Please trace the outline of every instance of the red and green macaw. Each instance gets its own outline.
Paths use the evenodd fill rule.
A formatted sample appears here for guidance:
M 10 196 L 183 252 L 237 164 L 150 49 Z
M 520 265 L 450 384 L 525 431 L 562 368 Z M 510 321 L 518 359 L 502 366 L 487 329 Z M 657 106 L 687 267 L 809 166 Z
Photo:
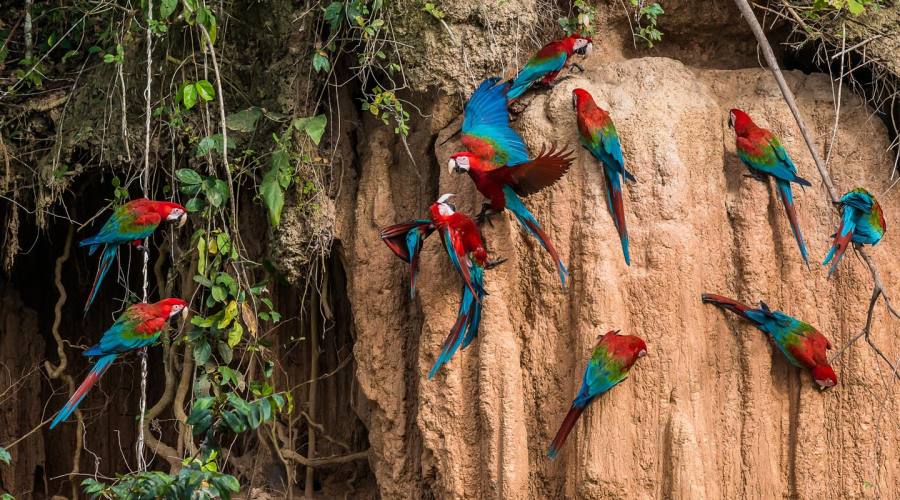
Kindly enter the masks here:
M 593 156 L 603 164 L 608 208 L 612 216 L 619 235 L 626 264 L 630 265 L 629 241 L 625 219 L 622 186 L 625 180 L 635 182 L 634 177 L 624 167 L 624 161 L 618 134 L 610 115 L 604 110 L 596 105 L 590 93 L 579 88 L 573 90 L 573 105 L 576 111 L 580 142 Z
M 75 410 L 90 390 L 98 381 L 119 355 L 138 350 L 156 343 L 169 319 L 180 313 L 187 315 L 187 304 L 184 300 L 176 298 L 168 298 L 155 303 L 139 303 L 131 305 L 119 316 L 111 327 L 105 331 L 99 343 L 83 353 L 85 356 L 98 358 L 88 375 L 65 405 L 57 414 L 50 425 L 50 430 L 69 417 Z
M 627 378 L 630 370 L 636 361 L 647 354 L 647 348 L 645 342 L 637 336 L 625 335 L 619 335 L 619 331 L 610 331 L 604 335 L 600 336 L 592 352 L 584 373 L 581 387 L 549 448 L 548 455 L 551 459 L 555 458 L 578 419 L 589 403 Z
M 768 130 L 757 126 L 747 114 L 739 109 L 731 109 L 729 123 L 736 133 L 736 146 L 738 156 L 756 178 L 764 181 L 766 175 L 774 178 L 794 235 L 804 261 L 808 267 L 808 254 L 796 214 L 790 183 L 796 183 L 802 186 L 811 186 L 810 182 L 798 176 L 796 167 L 778 137 Z
M 520 135 L 510 127 L 506 101 L 507 83 L 499 83 L 499 78 L 490 78 L 481 83 L 470 98 L 465 108 L 461 140 L 468 151 L 452 154 L 448 163 L 450 173 L 468 173 L 478 190 L 491 201 L 484 204 L 478 219 L 509 209 L 524 228 L 549 252 L 557 266 L 561 281 L 564 285 L 568 273 L 557 252 L 535 217 L 525 206 L 519 196 L 528 196 L 553 184 L 567 172 L 573 160 L 570 151 L 543 150 L 537 158 L 530 161 L 526 145 Z
M 702 301 L 732 312 L 748 320 L 758 329 L 767 335 L 792 365 L 809 370 L 813 379 L 821 390 L 837 385 L 837 377 L 827 358 L 827 350 L 832 349 L 828 339 L 813 327 L 780 311 L 773 311 L 761 300 L 759 309 L 755 309 L 732 299 L 712 294 L 702 294 Z
M 587 56 L 592 49 L 592 39 L 578 34 L 574 34 L 565 38 L 548 43 L 529 60 L 515 78 L 507 95 L 509 101 L 516 99 L 526 92 L 534 83 L 539 81 L 545 85 L 551 85 L 561 70 L 568 66 L 570 57 L 574 54 Z M 574 63 L 571 65 L 583 71 L 580 65 Z
M 382 231 L 381 236 L 390 249 L 400 258 L 411 264 L 411 288 L 414 292 L 418 259 L 424 241 L 435 229 L 440 233 L 444 247 L 454 267 L 463 279 L 462 294 L 457 319 L 442 347 L 441 353 L 427 376 L 430 380 L 443 365 L 449 361 L 461 346 L 464 350 L 477 335 L 482 309 L 482 303 L 486 293 L 484 286 L 484 272 L 502 261 L 489 261 L 480 232 L 472 219 L 457 210 L 449 201 L 453 194 L 445 194 L 430 206 L 430 219 L 421 219 L 388 227 Z
M 843 195 L 839 203 L 842 210 L 842 220 L 837 232 L 834 236 L 834 242 L 822 265 L 826 265 L 833 259 L 835 260 L 829 270 L 829 276 L 835 271 L 850 241 L 859 244 L 875 245 L 881 240 L 886 230 L 886 225 L 882 208 L 873 195 L 863 188 L 857 188 Z
M 132 243 L 139 248 L 143 239 L 151 235 L 157 228 L 162 221 L 179 221 L 179 228 L 187 221 L 187 212 L 184 207 L 176 203 L 164 201 L 155 201 L 142 198 L 133 200 L 117 208 L 95 236 L 83 240 L 79 243 L 79 247 L 90 246 L 89 255 L 93 255 L 102 244 L 103 248 L 100 264 L 91 291 L 84 308 L 85 315 L 95 298 L 101 284 L 104 278 L 110 269 L 115 258 L 120 244 Z

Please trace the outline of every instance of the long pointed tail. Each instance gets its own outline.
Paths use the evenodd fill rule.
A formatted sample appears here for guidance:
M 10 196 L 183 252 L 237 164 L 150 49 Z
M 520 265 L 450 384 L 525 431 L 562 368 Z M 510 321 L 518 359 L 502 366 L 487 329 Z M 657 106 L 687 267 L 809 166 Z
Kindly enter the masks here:
M 559 256 L 554 246 L 535 218 L 524 205 L 514 191 L 509 186 L 505 186 L 504 191 L 507 207 L 530 234 L 536 238 L 539 242 L 550 254 L 557 266 L 562 286 L 566 287 L 566 278 L 568 275 L 568 271 Z
M 109 354 L 98 359 L 87 376 L 75 392 L 64 406 L 58 413 L 50 424 L 49 428 L 52 429 L 60 423 L 65 420 L 76 410 L 78 406 L 90 390 L 97 382 L 118 356 L 115 354 Z
M 484 269 L 480 267 L 476 267 L 473 271 L 473 279 L 477 285 L 480 294 L 477 301 L 473 304 L 472 312 L 461 347 L 464 349 L 468 347 L 477 335 L 480 322 L 483 305 L 484 293 L 484 288 L 483 277 Z
M 780 179 L 776 179 L 776 184 L 794 235 L 796 240 L 805 264 L 809 269 L 808 254 L 802 233 L 800 229 L 794 204 L 791 187 L 789 182 Z
M 630 266 L 629 241 L 624 211 L 623 192 L 622 194 L 621 184 L 618 179 L 618 174 L 605 167 L 604 169 L 605 173 L 604 177 L 607 195 L 607 203 L 619 235 L 626 264 Z
M 573 405 L 568 412 L 549 448 L 548 453 L 548 457 L 552 459 L 556 457 L 559 451 L 563 445 L 578 419 L 585 409 L 585 406 L 578 407 Z
M 101 257 L 94 283 L 84 308 L 84 314 L 86 315 L 95 298 L 104 279 L 116 258 L 118 247 L 115 243 L 105 244 Z
M 750 319 L 746 313 L 752 308 L 738 301 L 722 296 L 713 294 L 703 293 L 701 296 L 703 303 L 714 305 L 724 310 L 728 310 L 745 318 Z
M 828 277 L 835 271 L 840 261 L 852 238 L 855 227 L 854 218 L 854 208 L 845 206 L 841 224 L 836 234 L 831 248 L 823 261 L 823 265 L 827 265 L 832 259 L 835 259 L 828 272 Z
M 467 331 L 478 304 L 468 287 L 463 286 L 463 292 L 457 319 L 448 336 L 443 343 L 441 352 L 438 358 L 429 373 L 427 378 L 432 379 L 439 369 L 451 359 L 460 346 L 463 340 L 463 332 Z

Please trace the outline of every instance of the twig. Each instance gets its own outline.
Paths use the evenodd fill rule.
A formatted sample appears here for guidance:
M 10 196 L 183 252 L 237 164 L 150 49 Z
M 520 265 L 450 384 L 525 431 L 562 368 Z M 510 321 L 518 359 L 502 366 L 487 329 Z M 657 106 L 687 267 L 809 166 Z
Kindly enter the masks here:
M 301 465 L 310 468 L 314 468 L 338 464 L 347 463 L 360 460 L 366 460 L 369 458 L 370 450 L 343 455 L 334 456 L 315 459 L 310 459 L 300 454 L 293 450 L 285 449 L 281 449 L 282 453 L 284 457 Z
M 310 302 L 310 328 L 309 332 L 310 342 L 310 380 L 314 381 L 310 384 L 308 396 L 308 411 L 310 415 L 314 415 L 316 410 L 318 385 L 316 381 L 319 369 L 318 356 L 318 340 L 320 332 L 319 324 L 320 316 L 320 294 L 314 289 Z M 310 417 L 307 427 L 307 458 L 315 461 L 316 447 L 316 427 Z M 305 478 L 305 498 L 313 499 L 314 487 L 314 466 L 307 466 Z
M 819 154 L 801 116 L 792 92 L 788 86 L 779 67 L 773 51 L 766 37 L 747 0 L 735 0 L 736 4 L 750 27 L 759 44 L 764 56 L 789 108 L 792 113 L 811 154 L 832 202 L 836 204 L 839 198 L 826 167 Z M 874 344 L 869 335 L 871 320 L 872 310 L 879 295 L 883 297 L 889 312 L 899 319 L 900 315 L 892 306 L 875 263 L 862 246 L 856 246 L 855 250 L 863 258 L 871 273 L 874 285 L 872 300 L 869 310 L 869 319 L 863 331 L 867 342 L 880 357 L 887 362 L 894 372 L 895 376 L 900 380 L 900 372 Z
M 151 26 L 153 17 L 153 0 L 147 0 L 146 53 L 146 85 L 144 90 L 145 108 L 144 169 L 141 182 L 144 198 L 149 198 L 151 119 L 152 114 L 151 103 L 152 69 L 152 39 Z M 137 469 L 141 472 L 145 471 L 148 465 L 144 454 L 145 446 L 145 422 L 147 407 L 147 381 L 149 373 L 148 360 L 148 347 L 140 349 L 141 371 L 138 435 L 136 446 L 137 462 Z M 144 303 L 148 303 L 149 273 L 149 236 L 144 241 L 142 275 L 143 279 L 142 298 Z M 154 439 L 157 448 L 166 446 Z M 171 450 L 166 454 L 171 454 L 175 450 Z
M 24 33 L 24 56 L 30 63 L 33 56 L 32 18 L 32 14 L 31 13 L 33 5 L 33 0 L 25 0 Z

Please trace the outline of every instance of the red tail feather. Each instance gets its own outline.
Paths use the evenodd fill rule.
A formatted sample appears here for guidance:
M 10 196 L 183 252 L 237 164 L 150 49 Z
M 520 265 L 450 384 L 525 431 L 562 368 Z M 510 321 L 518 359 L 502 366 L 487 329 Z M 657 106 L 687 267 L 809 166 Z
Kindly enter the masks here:
M 746 312 L 752 308 L 733 299 L 718 295 L 705 293 L 701 295 L 703 303 L 707 303 L 712 304 L 723 309 L 729 310 L 746 318 Z
M 566 416 L 550 446 L 548 453 L 549 458 L 555 458 L 581 414 L 584 411 L 585 407 L 578 407 L 572 406 Z

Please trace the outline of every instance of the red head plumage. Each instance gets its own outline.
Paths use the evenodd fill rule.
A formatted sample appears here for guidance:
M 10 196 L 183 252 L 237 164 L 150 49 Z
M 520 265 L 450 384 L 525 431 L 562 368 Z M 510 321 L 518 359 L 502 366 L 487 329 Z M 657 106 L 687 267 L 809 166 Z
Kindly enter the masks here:
M 604 342 L 606 343 L 609 353 L 626 366 L 630 367 L 640 358 L 647 354 L 647 346 L 643 339 L 639 337 L 631 335 L 620 335 L 619 330 L 607 332 L 605 335 L 598 337 L 597 346 Z
M 836 374 L 831 366 L 827 364 L 819 364 L 812 368 L 811 374 L 815 382 L 822 390 L 837 385 L 837 378 Z
M 736 108 L 730 109 L 729 126 L 733 128 L 738 136 L 743 135 L 748 131 L 757 127 L 748 114 L 741 110 Z
M 179 298 L 168 298 L 149 305 L 153 308 L 155 314 L 159 317 L 163 317 L 168 318 L 187 310 L 188 305 L 187 302 Z

